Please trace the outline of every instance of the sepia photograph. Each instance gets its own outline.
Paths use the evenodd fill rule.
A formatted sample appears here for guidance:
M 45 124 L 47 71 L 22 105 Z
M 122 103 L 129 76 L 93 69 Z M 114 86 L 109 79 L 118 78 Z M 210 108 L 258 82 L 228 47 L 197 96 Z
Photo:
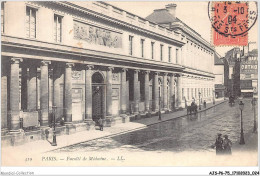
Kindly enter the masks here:
M 247 167 L 248 169 L 225 170 L 215 169 L 205 173 L 209 175 L 259 175 L 258 144 L 258 1 L 100 1 L 1 1 L 1 167 L 77 167 L 110 167 L 166 167 L 181 167 L 183 173 L 187 172 L 187 167 Z M 37 175 L 45 173 L 12 172 L 2 170 L 1 175 Z

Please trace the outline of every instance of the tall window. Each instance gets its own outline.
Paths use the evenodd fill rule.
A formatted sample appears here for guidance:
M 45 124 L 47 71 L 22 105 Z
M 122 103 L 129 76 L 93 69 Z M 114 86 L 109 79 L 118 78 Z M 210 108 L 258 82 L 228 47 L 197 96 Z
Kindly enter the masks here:
M 193 88 L 191 88 L 191 98 L 194 98 L 193 92 Z
M 171 47 L 168 47 L 168 62 L 171 62 Z
M 179 57 L 178 59 L 179 52 L 179 49 L 176 48 L 176 63 L 180 62 L 178 61 Z
M 154 59 L 154 42 L 151 42 L 151 58 Z
M 163 45 L 160 45 L 160 59 L 162 62 L 163 58 Z
M 144 39 L 141 39 L 140 43 L 141 45 L 141 57 L 144 57 Z
M 133 55 L 133 36 L 129 36 L 129 55 Z
M 5 3 L 3 2 L 1 2 L 1 33 L 4 33 L 4 22 L 5 24 L 4 17 L 4 12 L 5 14 L 4 7 Z
M 29 7 L 26 7 L 26 36 L 32 38 L 36 38 L 36 12 L 37 10 L 33 8 Z
M 195 88 L 195 98 L 197 98 L 197 88 Z
M 61 42 L 62 36 L 62 17 L 57 15 L 54 15 L 54 41 L 57 42 Z

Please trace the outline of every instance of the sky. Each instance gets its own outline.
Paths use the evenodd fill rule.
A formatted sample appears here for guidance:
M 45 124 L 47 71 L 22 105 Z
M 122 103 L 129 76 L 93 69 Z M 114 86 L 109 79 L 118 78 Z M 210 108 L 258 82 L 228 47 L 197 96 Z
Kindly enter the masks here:
M 208 15 L 208 2 L 204 1 L 191 2 L 161 1 L 160 2 L 156 1 L 142 1 L 144 2 L 138 1 L 123 1 L 119 2 L 113 1 L 109 1 L 108 3 L 132 13 L 144 18 L 151 14 L 154 9 L 161 9 L 166 7 L 164 6 L 171 3 L 175 3 L 177 5 L 176 12 L 176 16 L 193 29 L 197 32 L 205 39 L 211 43 L 211 33 L 212 27 Z M 258 37 L 257 32 L 258 23 L 256 23 L 249 32 L 249 41 L 256 41 Z M 221 57 L 224 57 L 226 52 L 234 47 L 220 46 L 222 47 L 215 47 L 216 51 L 220 54 Z

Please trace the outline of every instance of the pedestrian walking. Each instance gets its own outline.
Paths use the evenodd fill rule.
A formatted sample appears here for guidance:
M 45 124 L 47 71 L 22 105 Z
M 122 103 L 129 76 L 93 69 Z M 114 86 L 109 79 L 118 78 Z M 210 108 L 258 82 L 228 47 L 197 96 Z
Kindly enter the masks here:
M 223 135 L 219 133 L 218 134 L 218 138 L 217 136 L 215 144 L 216 148 L 216 154 L 218 155 L 223 153 L 223 140 L 221 136 Z
M 196 101 L 194 97 L 192 99 L 193 104 L 194 102 L 195 104 L 195 100 Z
M 224 135 L 223 146 L 223 153 L 225 154 L 230 155 L 233 153 L 231 151 L 232 143 L 230 139 L 228 139 L 228 135 Z
M 100 131 L 103 131 L 103 120 L 100 118 L 99 117 L 98 124 L 99 122 Z
M 206 108 L 206 101 L 204 99 L 204 103 L 202 104 L 204 104 L 204 108 Z

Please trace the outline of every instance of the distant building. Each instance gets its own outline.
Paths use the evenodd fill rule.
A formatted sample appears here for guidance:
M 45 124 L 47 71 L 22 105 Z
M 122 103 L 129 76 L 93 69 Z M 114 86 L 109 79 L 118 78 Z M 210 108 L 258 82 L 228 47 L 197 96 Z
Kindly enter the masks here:
M 183 71 L 182 84 L 182 100 L 189 102 L 190 104 L 193 98 L 198 102 L 199 97 L 204 101 L 211 102 L 213 97 L 214 83 L 214 76 L 212 73 L 214 65 L 214 55 L 215 49 L 211 44 L 201 37 L 201 35 L 194 30 L 189 26 L 179 19 L 176 13 L 177 4 L 168 4 L 165 8 L 161 9 L 156 9 L 150 14 L 145 18 L 150 21 L 158 24 L 170 29 L 172 31 L 181 33 L 185 45 L 181 47 L 182 59 L 180 64 L 184 67 L 185 73 Z
M 226 91 L 224 84 L 224 64 L 223 60 L 217 52 L 215 52 L 214 57 L 214 67 L 213 72 L 215 76 L 215 96 L 216 98 L 220 98 L 225 96 L 225 89 Z
M 257 97 L 258 81 L 258 51 L 257 47 L 256 42 L 249 42 L 248 45 L 243 47 L 243 50 L 240 50 L 240 48 L 234 48 L 228 51 L 225 56 L 224 63 L 224 84 L 227 91 L 226 96 L 230 96 L 231 95 L 236 97 L 240 96 L 245 97 Z
M 226 95 L 224 96 L 233 96 L 235 97 L 240 96 L 240 57 L 241 53 L 240 48 L 237 48 L 237 47 L 230 50 L 225 54 L 224 63 L 224 84 L 226 91 Z
M 257 46 L 255 42 L 252 42 L 243 48 L 243 56 L 241 57 L 240 70 L 240 83 L 241 95 L 244 97 L 257 97 L 258 89 L 258 51 Z

